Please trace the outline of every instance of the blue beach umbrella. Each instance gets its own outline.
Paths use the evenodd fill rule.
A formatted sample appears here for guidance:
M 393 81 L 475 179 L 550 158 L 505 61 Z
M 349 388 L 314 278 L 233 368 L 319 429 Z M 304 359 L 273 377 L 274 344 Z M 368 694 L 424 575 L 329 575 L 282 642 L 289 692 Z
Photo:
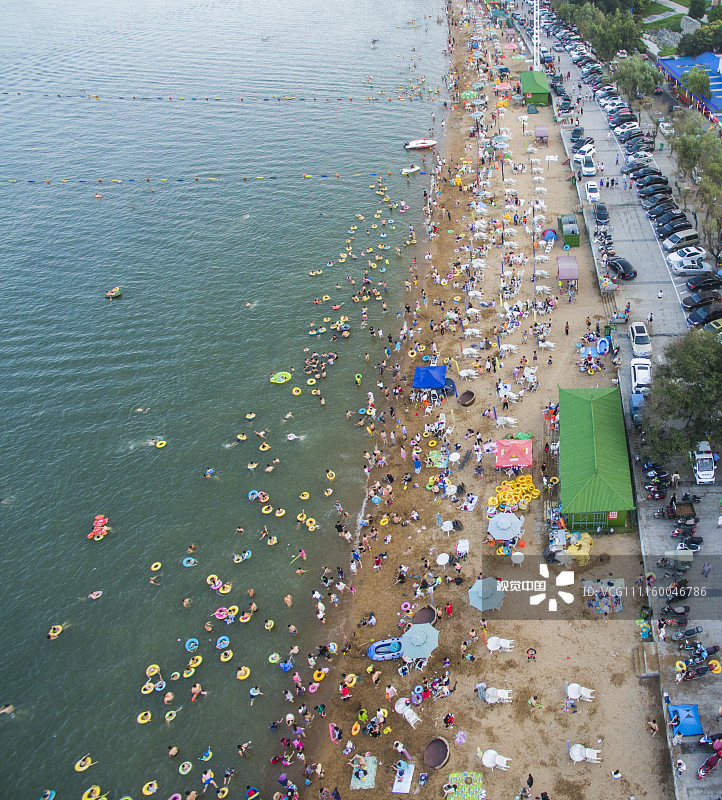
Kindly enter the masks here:
M 428 658 L 438 645 L 439 633 L 431 623 L 414 624 L 401 638 L 402 649 L 404 656 L 410 659 L 424 658 Z
M 505 595 L 504 591 L 498 588 L 498 583 L 496 579 L 487 577 L 475 582 L 468 592 L 470 605 L 475 608 L 481 611 L 487 611 L 497 609 L 501 607 Z

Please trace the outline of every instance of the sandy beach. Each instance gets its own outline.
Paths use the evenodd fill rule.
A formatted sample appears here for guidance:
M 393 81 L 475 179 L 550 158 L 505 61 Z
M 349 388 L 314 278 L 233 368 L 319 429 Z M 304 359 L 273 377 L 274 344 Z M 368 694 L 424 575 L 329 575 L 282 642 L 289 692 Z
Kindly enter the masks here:
M 424 488 L 429 476 L 440 470 L 425 468 L 413 475 L 411 439 L 445 415 L 444 444 L 463 455 L 478 441 L 491 443 L 511 431 L 530 433 L 534 444 L 534 485 L 558 473 L 554 452 L 544 453 L 546 408 L 558 402 L 557 388 L 611 386 L 615 373 L 607 359 L 606 369 L 591 376 L 578 369 L 576 346 L 585 332 L 607 322 L 584 230 L 576 255 L 581 279 L 575 297 L 559 293 L 555 257 L 564 253 L 558 241 L 538 270 L 547 270 L 550 295 L 534 292 L 531 239 L 521 218 L 535 196 L 544 202 L 545 227 L 556 229 L 557 215 L 572 212 L 579 206 L 550 107 L 529 118 L 520 107 L 496 108 L 493 79 L 481 76 L 465 45 L 474 27 L 460 23 L 460 8 L 454 6 L 450 29 L 454 47 L 449 85 L 455 97 L 482 79 L 490 103 L 481 127 L 508 129 L 512 160 L 503 171 L 512 182 L 502 183 L 499 158 L 488 160 L 480 170 L 480 179 L 490 167 L 486 219 L 502 218 L 505 189 L 512 187 L 527 204 L 507 211 L 520 217 L 502 252 L 499 233 L 489 226 L 481 268 L 466 268 L 472 221 L 470 206 L 477 177 L 477 138 L 469 136 L 472 107 L 453 101 L 445 121 L 435 120 L 437 138 L 444 137 L 438 168 L 438 194 L 431 194 L 431 223 L 440 233 L 428 243 L 429 257 L 410 267 L 410 308 L 421 298 L 414 325 L 413 313 L 403 317 L 415 335 L 404 342 L 405 360 L 397 377 L 381 376 L 385 386 L 401 386 L 403 399 L 394 402 L 397 422 L 375 423 L 366 448 L 384 456 L 369 472 L 369 486 L 393 475 L 393 506 L 381 510 L 398 515 L 405 523 L 376 529 L 381 513 L 363 530 L 369 546 L 361 555 L 346 637 L 347 653 L 334 658 L 328 678 L 317 696 L 325 705 L 325 719 L 317 715 L 308 734 L 315 759 L 323 764 L 324 776 L 300 791 L 310 797 L 324 788 L 348 797 L 352 768 L 347 762 L 356 754 L 377 758 L 376 790 L 390 790 L 398 754 L 392 743 L 400 740 L 416 766 L 411 789 L 415 794 L 419 773 L 429 773 L 424 792 L 439 797 L 452 772 L 480 773 L 488 797 L 516 797 L 532 775 L 531 797 L 570 798 L 672 797 L 664 734 L 653 736 L 647 721 L 663 719 L 656 682 L 646 683 L 635 675 L 632 654 L 640 639 L 633 613 L 619 620 L 561 604 L 555 619 L 529 620 L 527 601 L 507 592 L 502 609 L 481 614 L 469 605 L 468 591 L 477 575 L 533 581 L 547 537 L 542 501 L 557 499 L 556 492 L 544 493 L 525 510 L 524 553 L 528 563 L 514 568 L 507 556 L 486 545 L 486 501 L 502 478 L 494 468 L 494 454 L 481 456 L 482 476 L 474 453 L 454 480 L 480 500 L 470 513 Z M 400 661 L 371 662 L 365 653 L 372 641 L 399 635 L 410 618 L 401 607 L 408 602 L 412 613 L 430 603 L 429 597 L 415 597 L 415 588 L 429 572 L 442 579 L 432 598 L 438 613 L 439 644 L 423 670 L 399 675 Z M 499 350 L 480 350 L 478 359 L 461 357 L 462 347 L 490 338 L 500 329 L 500 274 L 503 255 L 520 255 L 528 261 L 503 267 L 521 280 L 518 293 L 509 303 L 549 299 L 555 308 L 537 319 L 551 326 L 546 337 L 554 349 L 539 349 L 531 329 L 535 314 L 528 312 L 503 340 L 514 348 L 494 372 L 486 374 L 486 358 Z M 575 565 L 577 598 L 582 580 L 622 579 L 632 587 L 642 567 L 637 534 L 596 537 L 588 564 Z M 476 404 L 463 409 L 452 396 L 426 415 L 423 406 L 409 401 L 410 383 L 421 354 L 435 351 L 460 390 L 475 391 Z M 420 719 L 415 728 L 393 710 L 397 697 L 409 697 L 415 686 L 448 670 L 448 688 L 414 708 Z M 538 386 L 505 410 L 496 390 L 497 380 L 511 381 L 522 359 L 537 369 Z M 470 320 L 456 300 L 473 276 L 484 301 L 497 303 Z M 423 748 L 438 734 L 450 743 L 449 763 L 436 772 L 423 764 Z M 389 711 L 380 736 L 352 735 L 352 727 L 364 708 L 369 719 L 381 708 Z M 530 154 L 524 129 L 536 123 L 549 126 L 549 144 Z M 440 553 L 454 553 L 460 538 L 471 544 L 459 570 L 435 564 Z M 512 702 L 489 705 L 477 696 L 478 683 L 512 692 Z M 573 763 L 567 747 L 575 742 L 600 751 L 601 763 Z M 565 703 L 565 684 L 575 682 L 595 690 L 593 702 Z M 487 635 L 514 640 L 512 652 L 489 652 L 480 633 L 482 616 L 486 621 Z M 479 755 L 490 748 L 511 760 L 507 770 L 484 768 Z M 484 411 L 491 408 L 516 420 L 515 428 L 499 428 Z M 513 87 L 528 63 L 503 57 Z M 463 523 L 463 530 L 446 533 L 437 526 L 437 515 Z M 342 700 L 338 687 L 344 674 L 357 676 L 348 699 Z M 608 572 L 611 556 L 626 556 L 627 570 Z M 338 744 L 327 737 L 329 722 L 342 729 Z M 457 370 L 476 368 L 478 377 L 462 381 Z M 460 310 L 461 321 L 442 321 L 450 308 Z M 480 334 L 462 340 L 462 323 Z M 429 180 L 412 176 L 420 195 Z M 398 566 L 407 568 L 405 582 L 396 583 Z M 390 684 L 398 694 L 389 701 L 384 692 Z M 359 624 L 373 612 L 376 626 Z M 444 286 L 433 273 L 452 276 Z M 407 487 L 400 486 L 404 474 L 412 474 Z M 428 441 L 421 439 L 420 449 L 425 456 Z

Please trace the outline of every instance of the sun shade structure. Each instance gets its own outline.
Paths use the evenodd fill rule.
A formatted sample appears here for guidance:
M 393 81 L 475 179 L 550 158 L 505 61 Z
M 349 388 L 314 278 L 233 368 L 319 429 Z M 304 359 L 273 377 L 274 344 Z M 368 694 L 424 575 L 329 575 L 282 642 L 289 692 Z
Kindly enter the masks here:
M 701 723 L 698 709 L 698 705 L 686 704 L 669 704 L 667 708 L 669 716 L 669 721 L 675 720 L 675 716 L 679 716 L 679 723 L 672 726 L 672 730 L 673 734 L 679 733 L 683 736 L 698 736 L 704 733 Z
M 507 440 L 505 439 L 496 441 L 496 457 L 495 468 L 503 468 L 516 467 L 520 468 L 532 466 L 532 439 L 518 440 Z
M 445 384 L 447 370 L 447 366 L 426 367 L 416 367 L 414 375 L 413 384 L 413 389 L 443 389 Z
M 577 261 L 575 256 L 557 256 L 557 280 L 577 281 L 579 277 L 579 271 Z
M 411 659 L 424 658 L 428 658 L 438 645 L 439 633 L 430 623 L 414 624 L 401 638 L 401 642 L 404 656 Z
M 618 387 L 600 388 L 559 389 L 560 445 L 560 476 L 562 513 L 568 516 L 568 530 L 587 530 L 601 528 L 626 528 L 628 512 L 635 508 L 620 391 Z
M 497 579 L 488 577 L 476 581 L 470 589 L 468 593 L 470 605 L 475 608 L 481 611 L 487 611 L 501 608 L 505 594 L 503 590 L 499 589 Z

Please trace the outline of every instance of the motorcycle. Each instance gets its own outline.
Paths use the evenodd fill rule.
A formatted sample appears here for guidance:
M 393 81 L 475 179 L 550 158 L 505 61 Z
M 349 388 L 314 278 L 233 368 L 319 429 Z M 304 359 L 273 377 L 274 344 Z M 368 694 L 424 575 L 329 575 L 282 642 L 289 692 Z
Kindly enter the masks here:
M 642 465 L 642 471 L 658 470 L 656 469 L 663 470 L 665 465 L 653 462 L 650 458 L 646 458 Z M 636 459 L 637 461 L 642 460 L 637 457 Z
M 673 626 L 683 627 L 687 625 L 689 621 L 687 617 L 682 617 L 676 618 L 673 617 L 665 619 L 660 619 L 659 621 L 660 625 L 663 625 L 667 627 L 675 627 Z
M 682 600 L 688 598 L 692 592 L 691 588 L 685 587 L 681 587 L 673 590 L 669 590 L 668 595 L 669 599 L 678 599 Z
M 713 674 L 710 667 L 707 665 L 701 665 L 693 669 L 690 669 L 684 672 L 682 679 L 685 680 L 693 680 L 704 676 L 708 674 Z
M 701 502 L 702 498 L 701 496 L 693 494 L 687 491 L 682 494 L 681 501 L 684 502 Z
M 675 515 L 673 509 L 668 506 L 664 506 L 654 512 L 654 518 L 661 518 L 674 519 Z
M 666 613 L 678 614 L 680 615 L 689 613 L 690 607 L 686 605 L 678 606 L 672 606 L 668 604 L 661 607 L 661 613 L 665 614 Z
M 694 651 L 689 658 L 684 661 L 685 668 L 689 669 L 703 664 L 706 659 L 710 657 L 720 650 L 718 646 L 713 646 L 711 647 Z
M 701 549 L 701 544 L 687 543 L 687 541 L 682 541 L 677 545 L 676 550 L 679 551 L 686 551 L 694 553 L 698 553 Z M 699 536 L 694 538 L 700 538 Z
M 707 758 L 703 764 L 698 769 L 697 776 L 700 780 L 707 776 L 712 769 L 722 760 L 722 757 L 717 751 Z
M 694 535 L 696 533 L 697 527 L 696 525 L 677 525 L 673 530 L 671 534 L 674 537 L 679 537 L 683 538 Z
M 696 627 L 676 632 L 672 635 L 672 639 L 676 641 L 680 641 L 694 637 L 703 632 L 703 628 L 700 626 L 696 626 Z
M 679 650 L 684 650 L 700 652 L 703 647 L 700 641 L 696 640 L 690 641 L 685 641 L 679 645 Z
M 665 479 L 669 477 L 668 471 L 662 468 L 660 469 L 652 469 L 645 472 L 645 477 L 649 479 L 655 479 L 653 478 L 661 479 Z
M 659 499 L 665 499 L 667 495 L 666 489 L 662 489 L 656 488 L 655 490 L 651 491 L 652 492 L 646 496 L 648 500 L 654 499 L 658 500 Z

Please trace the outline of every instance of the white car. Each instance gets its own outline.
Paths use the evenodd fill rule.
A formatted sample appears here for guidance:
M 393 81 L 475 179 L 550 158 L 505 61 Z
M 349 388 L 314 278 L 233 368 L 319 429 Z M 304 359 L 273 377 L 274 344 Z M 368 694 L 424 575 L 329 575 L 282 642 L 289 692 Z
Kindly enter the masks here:
M 651 374 L 651 360 L 644 358 L 636 358 L 631 360 L 630 365 L 632 388 L 632 393 L 639 393 L 645 395 L 649 393 L 652 381 Z
M 634 122 L 627 122 L 620 125 L 613 129 L 613 132 L 617 137 L 626 132 L 634 130 L 640 129 L 638 123 Z
M 583 163 L 586 157 L 595 155 L 596 151 L 595 144 L 590 143 L 581 147 L 574 155 L 573 160 L 580 163 Z
M 597 182 L 593 181 L 588 181 L 585 185 L 585 189 L 586 197 L 587 201 L 592 203 L 596 202 L 600 200 L 600 191 Z
M 715 474 L 716 468 L 714 460 L 714 454 L 708 441 L 700 441 L 697 445 L 694 455 L 694 465 L 693 470 L 697 484 L 711 484 L 715 482 Z
M 597 171 L 596 165 L 592 157 L 589 154 L 584 160 L 582 167 L 582 176 L 588 177 L 595 176 Z
M 666 137 L 674 132 L 674 126 L 670 123 L 664 122 L 660 124 L 659 131 Z
M 687 246 L 667 256 L 667 260 L 670 265 L 683 261 L 688 260 L 692 261 L 697 260 L 703 260 L 707 254 L 705 248 L 698 246 Z
M 633 356 L 640 358 L 645 358 L 650 356 L 652 352 L 652 346 L 650 338 L 644 323 L 638 322 L 630 325 L 629 332 L 629 336 L 632 348 Z
M 697 275 L 713 272 L 713 267 L 709 264 L 701 260 L 691 259 L 684 259 L 669 265 L 674 275 L 684 276 L 691 275 Z
M 628 56 L 627 51 L 622 49 L 622 50 L 617 51 L 616 56 L 619 59 L 626 59 Z

